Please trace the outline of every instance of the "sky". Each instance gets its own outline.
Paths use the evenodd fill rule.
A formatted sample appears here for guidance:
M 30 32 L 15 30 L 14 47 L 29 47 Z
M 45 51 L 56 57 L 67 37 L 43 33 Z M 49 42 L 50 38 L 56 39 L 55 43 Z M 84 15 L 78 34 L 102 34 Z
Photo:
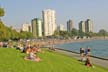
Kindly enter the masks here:
M 2 19 L 5 24 L 5 25 L 10 26 L 16 27 L 14 28 L 20 27 L 23 25 L 21 24 L 27 23 L 31 23 L 31 20 L 34 18 L 38 18 L 42 19 L 42 10 L 47 9 L 52 9 L 56 11 L 56 21 L 57 25 L 63 24 L 66 28 L 66 22 L 70 19 L 72 19 L 74 24 L 74 28 L 77 28 L 78 30 L 78 23 L 81 21 L 86 21 L 87 19 L 91 19 L 93 22 L 93 26 L 94 32 L 98 32 L 100 29 L 104 29 L 108 31 L 108 0 L 0 0 L 0 7 L 3 7 L 5 11 L 5 15 L 6 16 L 2 17 Z

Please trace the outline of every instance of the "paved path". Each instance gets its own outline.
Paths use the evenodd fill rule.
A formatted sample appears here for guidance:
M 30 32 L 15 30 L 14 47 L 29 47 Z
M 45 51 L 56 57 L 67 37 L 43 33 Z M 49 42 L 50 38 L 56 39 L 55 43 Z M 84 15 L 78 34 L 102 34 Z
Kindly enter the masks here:
M 108 60 L 104 60 L 92 57 L 91 58 L 92 63 L 103 67 L 108 68 Z M 80 55 L 78 54 L 66 51 L 60 50 L 57 49 L 56 51 L 62 54 L 64 54 L 75 58 L 79 60 L 80 59 Z

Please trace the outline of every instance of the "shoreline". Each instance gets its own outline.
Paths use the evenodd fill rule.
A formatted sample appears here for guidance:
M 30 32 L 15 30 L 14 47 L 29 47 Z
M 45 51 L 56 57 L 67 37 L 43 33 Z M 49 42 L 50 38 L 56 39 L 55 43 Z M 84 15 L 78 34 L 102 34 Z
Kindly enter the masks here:
M 65 51 L 77 54 L 81 54 L 80 53 L 73 51 L 68 50 L 59 48 L 55 48 L 55 49 Z M 108 61 L 108 58 L 104 58 L 96 56 L 91 55 L 90 57 L 91 57 L 99 59 Z
M 102 38 L 98 37 L 93 37 L 95 38 L 85 39 L 72 39 L 68 40 L 70 39 L 62 40 L 57 40 L 53 39 L 47 40 L 36 42 L 37 45 L 37 43 L 40 44 L 40 47 L 46 47 L 50 45 L 51 46 L 57 44 L 71 43 L 80 42 L 84 42 L 96 40 L 108 40 L 108 38 L 106 38 L 100 37 Z M 104 60 L 107 60 L 108 62 L 108 58 L 106 58 L 95 56 L 92 55 L 92 57 Z M 80 53 L 74 51 L 64 50 L 66 51 L 78 54 Z M 63 50 L 65 49 L 57 48 L 55 49 Z M 50 42 L 50 43 L 49 44 L 49 42 Z
M 80 39 L 46 39 L 44 40 L 32 41 L 33 46 L 35 44 L 39 44 L 43 46 L 43 45 L 47 45 L 51 44 L 49 45 L 54 44 L 60 44 L 69 43 L 82 42 L 90 41 L 95 40 L 108 40 L 108 37 L 91 37 L 93 38 Z M 50 42 L 50 43 L 49 44 L 49 42 Z
M 93 64 L 100 66 L 101 66 L 108 69 L 108 58 L 107 60 L 105 59 L 104 59 L 97 57 L 91 56 L 91 60 Z M 64 50 L 63 49 L 61 50 L 62 49 L 58 49 L 55 51 L 65 55 L 72 57 L 79 60 L 80 58 L 80 54 L 75 52 Z

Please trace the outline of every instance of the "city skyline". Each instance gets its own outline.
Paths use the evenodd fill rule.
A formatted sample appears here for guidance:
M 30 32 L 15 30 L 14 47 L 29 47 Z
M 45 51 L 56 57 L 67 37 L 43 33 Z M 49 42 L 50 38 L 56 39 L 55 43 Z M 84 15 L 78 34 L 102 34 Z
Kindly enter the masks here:
M 57 24 L 62 24 L 66 26 L 66 24 L 67 20 L 72 19 L 74 24 L 74 27 L 78 29 L 78 23 L 82 20 L 91 19 L 93 22 L 94 31 L 96 32 L 100 30 L 100 29 L 104 29 L 108 31 L 108 26 L 107 22 L 108 24 L 107 18 L 108 20 L 108 14 L 107 16 L 108 10 L 108 4 L 107 6 L 108 1 L 106 0 L 94 0 L 96 1 L 92 0 L 82 0 L 84 1 L 80 0 L 74 0 L 76 1 L 70 0 L 48 0 L 50 1 L 43 0 L 45 1 L 41 0 L 32 0 L 28 1 L 26 0 L 18 1 L 20 0 L 10 1 L 4 0 L 0 0 L 0 6 L 4 8 L 5 10 L 5 16 L 1 18 L 6 25 L 16 27 L 21 27 L 23 23 L 28 22 L 30 23 L 31 21 L 31 19 L 36 18 L 40 18 L 42 19 L 41 11 L 45 9 L 53 9 L 55 10 L 57 14 L 56 16 Z

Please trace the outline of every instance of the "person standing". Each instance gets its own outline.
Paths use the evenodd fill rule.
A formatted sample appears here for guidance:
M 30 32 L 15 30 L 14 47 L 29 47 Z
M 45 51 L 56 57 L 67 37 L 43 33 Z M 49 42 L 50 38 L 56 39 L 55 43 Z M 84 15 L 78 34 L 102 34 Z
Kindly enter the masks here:
M 81 61 L 85 60 L 84 59 L 84 48 L 80 48 L 80 53 Z

